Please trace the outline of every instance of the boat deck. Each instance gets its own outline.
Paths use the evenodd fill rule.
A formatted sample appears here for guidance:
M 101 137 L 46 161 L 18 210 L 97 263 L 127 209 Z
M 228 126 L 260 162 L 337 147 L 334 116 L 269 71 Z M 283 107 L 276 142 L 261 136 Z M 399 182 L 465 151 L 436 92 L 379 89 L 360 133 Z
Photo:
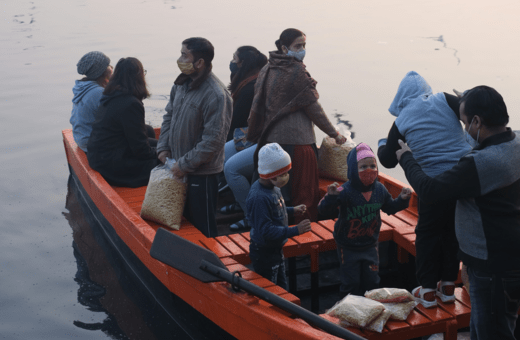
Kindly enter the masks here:
M 86 156 L 74 143 L 71 130 L 63 130 L 69 164 L 73 164 L 77 175 L 105 216 L 113 216 L 112 223 L 120 236 L 136 253 L 153 272 L 164 273 L 164 264 L 150 258 L 148 254 L 157 230 L 162 225 L 141 219 L 139 215 L 147 187 L 131 188 L 112 187 L 113 190 L 106 190 L 102 194 L 90 187 L 99 186 L 99 182 L 104 180 L 100 174 L 89 168 Z M 420 305 L 413 310 L 405 322 L 388 320 L 383 333 L 378 333 L 351 328 L 350 330 L 368 339 L 407 339 L 435 333 L 444 333 L 446 339 L 456 339 L 457 329 L 469 326 L 470 310 L 469 297 L 464 288 L 456 288 L 456 302 L 452 304 L 445 304 L 438 300 L 439 308 L 425 309 Z M 198 245 L 214 252 L 231 271 L 239 271 L 244 278 L 296 304 L 300 304 L 299 298 L 255 273 L 246 267 L 249 262 L 249 232 L 238 233 L 209 238 L 204 235 L 190 223 L 183 219 L 180 230 L 172 232 Z M 317 273 L 319 269 L 319 253 L 336 249 L 333 234 L 334 220 L 328 220 L 312 223 L 312 232 L 290 238 L 284 247 L 284 254 L 290 260 L 298 256 L 311 255 L 311 273 Z M 398 247 L 400 261 L 408 261 L 407 254 L 415 255 L 415 235 L 414 230 L 417 220 L 417 198 L 414 193 L 408 209 L 391 216 L 382 213 L 383 223 L 379 237 L 380 241 L 394 241 Z M 380 181 L 385 185 L 392 196 L 396 198 L 404 184 L 380 173 Z M 289 317 L 286 313 L 264 301 L 245 293 L 239 293 L 240 298 L 247 305 L 261 304 Z M 324 195 L 327 186 L 334 181 L 320 179 L 320 189 Z M 171 286 L 171 282 L 167 275 L 157 276 L 167 286 Z M 130 220 L 136 227 L 128 228 L 125 224 Z M 117 209 L 112 205 L 116 201 Z M 337 321 L 323 314 L 332 321 Z M 227 283 L 216 283 L 226 285 Z

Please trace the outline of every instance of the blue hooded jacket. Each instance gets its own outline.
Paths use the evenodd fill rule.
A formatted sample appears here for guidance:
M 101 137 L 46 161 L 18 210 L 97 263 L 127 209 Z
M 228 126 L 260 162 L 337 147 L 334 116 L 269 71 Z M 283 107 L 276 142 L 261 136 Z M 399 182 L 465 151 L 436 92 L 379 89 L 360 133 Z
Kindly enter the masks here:
M 409 71 L 401 82 L 396 95 L 389 109 L 390 113 L 396 117 L 395 124 L 401 134 L 405 139 L 415 158 L 427 175 L 433 177 L 450 169 L 458 163 L 459 159 L 470 151 L 471 147 L 466 143 L 463 129 L 457 117 L 447 103 L 445 95 L 441 92 L 433 94 L 431 88 L 423 77 L 414 71 Z
M 325 195 L 318 205 L 319 212 L 325 216 L 332 217 L 337 216 L 339 207 L 339 215 L 334 227 L 334 235 L 335 241 L 343 247 L 355 250 L 364 250 L 374 246 L 378 240 L 381 224 L 380 210 L 388 214 L 393 214 L 408 207 L 409 200 L 404 200 L 400 196 L 394 200 L 384 186 L 377 180 L 369 186 L 365 186 L 359 178 L 358 169 L 357 152 L 357 148 L 353 148 L 347 156 L 348 174 L 349 181 L 342 185 L 343 189 L 338 195 Z M 367 201 L 362 192 L 372 191 L 369 201 Z
M 72 114 L 70 120 L 72 126 L 74 139 L 76 143 L 83 151 L 87 152 L 87 148 L 88 140 L 92 131 L 92 127 L 98 112 L 100 105 L 100 101 L 103 94 L 104 88 L 94 81 L 86 81 L 76 80 L 73 91 L 74 96 L 72 101 L 73 103 Z

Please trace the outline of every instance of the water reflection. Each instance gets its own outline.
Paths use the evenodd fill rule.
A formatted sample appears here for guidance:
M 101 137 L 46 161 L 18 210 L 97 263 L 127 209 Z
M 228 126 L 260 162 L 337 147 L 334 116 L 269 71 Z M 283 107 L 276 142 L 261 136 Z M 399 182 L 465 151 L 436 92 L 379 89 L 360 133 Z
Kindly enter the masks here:
M 77 266 L 77 270 L 74 280 L 79 286 L 77 296 L 78 302 L 95 315 L 87 320 L 74 320 L 73 324 L 79 328 L 92 331 L 101 331 L 111 339 L 213 339 L 216 334 L 219 339 L 235 339 L 203 318 L 180 299 L 171 294 L 167 302 L 174 306 L 175 310 L 166 312 L 133 272 L 134 268 L 130 268 L 105 233 L 101 225 L 84 200 L 71 175 L 68 181 L 68 189 L 66 201 L 67 212 L 63 213 L 73 231 L 73 251 Z

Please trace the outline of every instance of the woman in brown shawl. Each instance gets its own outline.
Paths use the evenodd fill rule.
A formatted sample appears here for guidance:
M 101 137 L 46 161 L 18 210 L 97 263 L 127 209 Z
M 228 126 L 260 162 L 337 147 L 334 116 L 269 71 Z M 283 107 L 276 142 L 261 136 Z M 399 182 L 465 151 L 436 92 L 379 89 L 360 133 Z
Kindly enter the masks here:
M 308 73 L 302 61 L 305 54 L 306 35 L 298 29 L 289 28 L 284 30 L 276 42 L 277 50 L 269 53 L 269 63 L 260 71 L 255 88 L 255 95 L 249 118 L 249 128 L 247 138 L 250 142 L 257 143 L 257 147 L 255 155 L 255 166 L 258 159 L 257 155 L 260 148 L 267 143 L 276 142 L 290 154 L 293 164 L 289 184 L 281 189 L 287 206 L 296 206 L 302 204 L 307 205 L 307 212 L 298 219 L 309 219 L 316 222 L 317 216 L 317 205 L 320 199 L 319 190 L 319 177 L 317 163 L 317 151 L 314 130 L 314 124 L 331 137 L 335 139 L 338 144 L 343 144 L 347 139 L 338 133 L 327 117 L 318 101 L 319 96 L 316 87 L 316 82 Z

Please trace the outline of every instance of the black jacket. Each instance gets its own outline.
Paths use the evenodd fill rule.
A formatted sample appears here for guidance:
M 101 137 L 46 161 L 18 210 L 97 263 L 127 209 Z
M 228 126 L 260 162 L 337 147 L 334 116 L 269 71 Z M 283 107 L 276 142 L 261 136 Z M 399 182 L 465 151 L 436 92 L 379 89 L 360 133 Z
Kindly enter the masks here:
M 88 151 L 87 156 L 90 166 L 101 174 L 111 185 L 127 187 L 137 187 L 147 185 L 151 171 L 158 163 L 156 152 L 149 144 L 145 124 L 145 111 L 142 101 L 131 95 L 117 91 L 110 95 L 104 95 L 101 100 L 99 115 L 93 125 L 93 129 L 88 144 Z

